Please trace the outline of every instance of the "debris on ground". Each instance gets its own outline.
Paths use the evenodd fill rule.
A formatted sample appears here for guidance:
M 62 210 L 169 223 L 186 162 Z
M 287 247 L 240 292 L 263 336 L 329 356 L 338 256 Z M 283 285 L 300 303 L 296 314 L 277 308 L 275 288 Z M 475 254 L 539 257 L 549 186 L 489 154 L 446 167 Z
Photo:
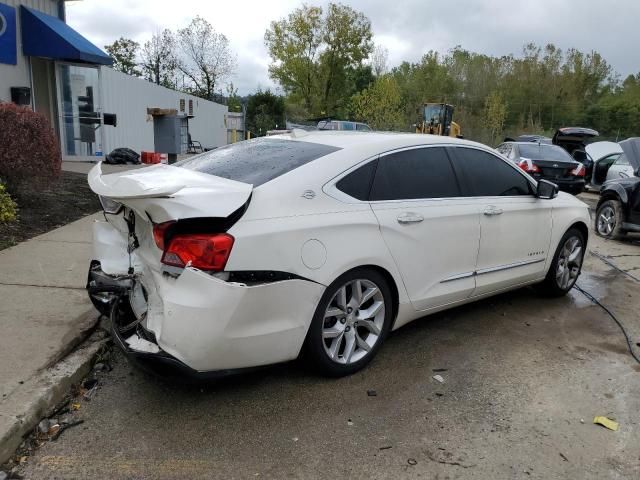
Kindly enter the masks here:
M 444 383 L 445 380 L 444 379 L 441 375 L 437 374 L 438 375 L 434 375 L 432 378 L 440 383 Z
M 464 468 L 468 468 L 476 466 L 476 464 L 469 461 L 466 454 L 460 453 L 455 455 L 451 452 L 443 448 L 438 448 L 436 452 L 431 451 L 427 451 L 427 457 L 432 461 L 443 464 L 447 465 L 458 466 Z
M 432 372 L 437 373 L 441 372 L 445 372 L 449 369 L 445 368 L 436 368 L 432 369 Z
M 417 465 L 417 461 L 415 459 L 411 458 L 410 457 L 407 461 L 408 464 L 413 466 Z
M 390 445 L 385 445 L 387 446 L 383 446 L 378 449 L 380 450 L 385 450 L 390 449 L 393 447 Z
M 349 426 L 353 426 L 354 424 L 351 419 L 348 419 L 347 424 Z
M 370 396 L 377 396 L 377 394 L 376 390 L 367 390 L 367 395 Z
M 6 473 L 2 471 L 0 471 L 0 480 L 6 480 L 8 477 L 7 473 Z
M 561 452 L 559 452 L 560 457 L 566 462 L 568 462 L 569 461 L 567 457 Z
M 596 416 L 593 421 L 594 424 L 598 424 L 603 426 L 608 429 L 613 431 L 617 431 L 619 427 L 619 423 L 615 421 L 608 418 L 604 416 Z

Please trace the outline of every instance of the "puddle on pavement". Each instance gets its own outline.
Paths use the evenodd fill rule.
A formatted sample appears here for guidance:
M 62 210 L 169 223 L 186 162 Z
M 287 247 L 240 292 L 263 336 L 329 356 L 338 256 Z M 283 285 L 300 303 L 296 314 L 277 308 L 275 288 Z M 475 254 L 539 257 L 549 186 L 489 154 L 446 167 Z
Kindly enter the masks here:
M 580 275 L 577 282 L 576 282 L 578 286 L 599 300 L 601 300 L 607 296 L 608 287 L 607 289 L 608 281 L 614 278 L 615 274 L 607 275 L 608 274 L 603 275 L 595 274 L 591 272 L 583 270 Z M 576 307 L 582 308 L 594 305 L 592 301 L 579 291 L 573 288 L 568 295 L 569 297 Z

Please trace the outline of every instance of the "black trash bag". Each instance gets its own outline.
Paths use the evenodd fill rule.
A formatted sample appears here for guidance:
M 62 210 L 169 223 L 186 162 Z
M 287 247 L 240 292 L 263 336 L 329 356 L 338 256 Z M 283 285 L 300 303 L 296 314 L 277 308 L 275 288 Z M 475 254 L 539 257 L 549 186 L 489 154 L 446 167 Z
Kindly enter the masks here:
M 105 163 L 110 164 L 140 164 L 140 155 L 136 152 L 131 149 L 127 148 L 115 148 L 110 154 L 106 155 L 105 159 Z

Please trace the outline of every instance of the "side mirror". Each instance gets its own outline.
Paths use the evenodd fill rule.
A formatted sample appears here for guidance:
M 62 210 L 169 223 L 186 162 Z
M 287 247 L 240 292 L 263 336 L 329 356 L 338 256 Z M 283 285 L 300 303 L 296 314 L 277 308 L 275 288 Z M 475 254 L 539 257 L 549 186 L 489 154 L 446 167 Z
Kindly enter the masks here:
M 558 186 L 551 182 L 543 179 L 539 179 L 537 184 L 536 195 L 537 198 L 546 199 L 551 199 L 555 198 L 558 194 Z

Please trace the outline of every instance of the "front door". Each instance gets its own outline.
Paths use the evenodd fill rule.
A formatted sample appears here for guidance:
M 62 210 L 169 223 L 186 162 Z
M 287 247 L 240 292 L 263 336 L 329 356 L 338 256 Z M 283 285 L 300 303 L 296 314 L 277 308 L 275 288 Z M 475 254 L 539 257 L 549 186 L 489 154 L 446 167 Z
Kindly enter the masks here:
M 409 297 L 416 310 L 424 310 L 467 298 L 475 288 L 474 271 L 479 243 L 480 229 L 477 205 L 472 198 L 460 198 L 460 189 L 449 158 L 444 147 L 420 147 L 393 152 L 380 157 L 370 196 L 372 208 L 379 222 L 384 240 L 401 274 Z
M 463 181 L 464 194 L 474 197 L 480 210 L 480 244 L 475 271 L 476 279 L 476 288 L 473 295 L 480 295 L 543 277 L 545 262 L 548 256 L 555 252 L 549 252 L 552 225 L 551 208 L 551 201 L 535 198 L 533 184 L 516 166 L 484 150 L 465 147 L 456 147 L 451 149 L 454 164 Z

